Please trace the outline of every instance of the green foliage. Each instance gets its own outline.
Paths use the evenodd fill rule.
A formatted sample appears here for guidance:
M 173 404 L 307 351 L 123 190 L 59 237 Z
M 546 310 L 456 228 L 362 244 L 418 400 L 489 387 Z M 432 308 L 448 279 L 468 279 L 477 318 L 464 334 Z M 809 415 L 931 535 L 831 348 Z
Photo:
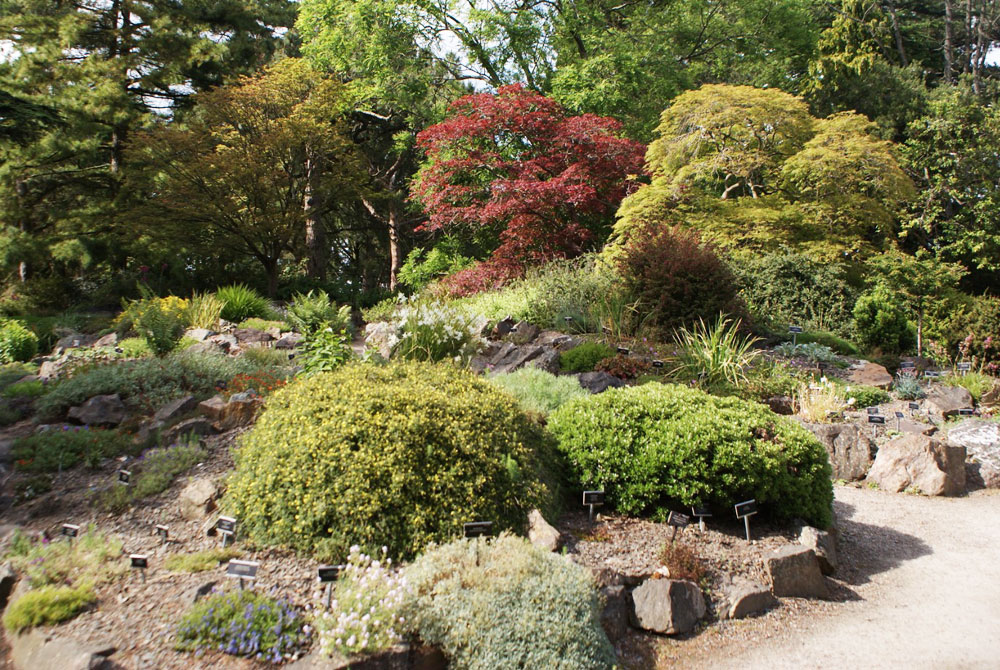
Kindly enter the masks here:
M 685 381 L 697 381 L 707 389 L 727 385 L 739 387 L 747 382 L 746 371 L 761 352 L 753 348 L 759 338 L 740 334 L 741 322 L 720 316 L 714 324 L 708 325 L 701 320 L 690 330 L 683 328 L 674 335 L 677 351 L 671 375 Z
M 391 320 L 393 314 L 400 303 L 399 298 L 395 296 L 385 298 L 374 305 L 368 308 L 362 310 L 362 320 L 367 323 L 372 323 Z
M 271 329 L 277 329 L 281 331 L 285 331 L 289 330 L 288 324 L 283 321 L 270 318 L 251 317 L 241 321 L 236 325 L 240 328 L 252 329 L 262 331 L 267 331 Z
M 393 330 L 386 332 L 378 331 L 369 335 L 368 343 L 381 349 L 387 345 L 393 357 L 409 360 L 436 362 L 450 361 L 467 366 L 473 356 L 483 348 L 485 342 L 481 335 L 486 323 L 483 317 L 472 315 L 443 303 L 431 302 L 427 303 L 417 302 L 401 306 L 396 312 Z
M 5 364 L 28 361 L 38 353 L 39 343 L 37 336 L 19 321 L 11 319 L 0 319 L 0 364 Z
M 159 301 L 152 301 L 143 308 L 135 323 L 135 330 L 144 337 L 152 352 L 158 357 L 162 357 L 171 352 L 176 346 L 184 331 L 183 314 L 178 314 L 161 308 Z
M 304 621 L 289 603 L 254 591 L 243 589 L 226 593 L 216 593 L 195 603 L 179 622 L 177 633 L 177 648 L 184 650 L 215 649 L 234 655 L 261 658 L 276 664 L 291 658 L 307 640 L 302 628 Z
M 587 570 L 564 557 L 535 547 L 524 539 L 505 534 L 495 539 L 460 540 L 432 549 L 416 560 L 405 572 L 412 594 L 403 610 L 413 631 L 423 640 L 442 649 L 453 667 L 459 670 L 491 670 L 508 667 L 572 670 L 609 670 L 616 665 L 614 652 L 599 622 L 600 601 L 592 578 Z
M 328 372 L 340 367 L 350 361 L 353 356 L 349 337 L 345 331 L 335 332 L 331 327 L 326 329 L 314 332 L 303 339 L 298 346 L 297 362 L 302 368 L 302 375 L 309 376 L 323 372 Z
M 44 394 L 48 389 L 42 381 L 38 380 L 32 380 L 30 381 L 18 382 L 5 387 L 0 395 L 5 398 L 37 397 Z
M 852 385 L 845 390 L 844 397 L 849 400 L 854 399 L 854 406 L 861 408 L 865 408 L 883 404 L 890 402 L 892 399 L 888 392 L 880 388 L 868 386 L 854 386 Z
M 525 411 L 536 412 L 545 416 L 573 398 L 587 394 L 574 376 L 557 376 L 530 365 L 510 373 L 491 375 L 486 379 L 514 397 Z
M 0 426 L 9 426 L 19 421 L 26 416 L 25 412 L 23 409 L 4 402 L 5 403 L 0 403 Z
M 860 353 L 857 347 L 850 342 L 830 332 L 818 331 L 806 331 L 797 335 L 796 339 L 797 343 L 806 344 L 814 343 L 826 347 L 839 354 L 849 356 L 854 356 Z
M 152 356 L 153 352 L 146 338 L 135 337 L 121 340 L 118 344 L 118 348 L 122 349 L 122 355 L 126 358 L 137 359 Z
M 219 323 L 225 304 L 215 293 L 204 293 L 194 293 L 190 299 L 185 314 L 187 325 L 191 328 L 201 328 L 216 331 L 219 327 Z
M 136 501 L 165 491 L 173 482 L 175 478 L 203 460 L 207 453 L 199 444 L 196 438 L 190 441 L 183 441 L 165 448 L 151 450 L 144 454 L 141 459 L 130 465 L 133 479 L 130 486 L 116 485 L 102 494 L 98 499 L 99 506 L 112 512 L 120 512 Z
M 293 364 L 288 357 L 290 351 L 281 349 L 264 347 L 249 347 L 241 351 L 240 356 L 244 358 L 248 362 L 260 368 L 277 368 L 289 366 Z
M 858 342 L 865 351 L 878 351 L 884 354 L 899 354 L 911 349 L 914 343 L 914 333 L 906 317 L 906 313 L 900 305 L 883 291 L 876 290 L 860 297 L 854 307 L 854 326 Z
M 398 274 L 399 282 L 417 294 L 433 281 L 470 267 L 475 263 L 474 259 L 461 254 L 459 241 L 452 237 L 444 237 L 428 251 L 420 248 L 415 248 L 409 253 Z
M 830 524 L 832 498 L 831 469 L 825 450 L 812 434 L 792 422 L 773 414 L 765 406 L 735 398 L 718 398 L 688 387 L 651 383 L 636 387 L 615 389 L 567 403 L 549 417 L 548 427 L 569 459 L 576 479 L 583 487 L 603 487 L 616 510 L 628 515 L 649 515 L 662 520 L 674 508 L 702 504 L 729 510 L 734 501 L 754 497 L 765 511 L 782 518 L 800 517 L 823 528 Z
M 996 378 L 988 375 L 976 372 L 968 372 L 964 374 L 950 374 L 940 381 L 947 386 L 965 388 L 972 396 L 974 401 L 978 403 L 984 394 L 992 388 L 996 382 Z
M 803 380 L 802 374 L 798 369 L 781 362 L 761 357 L 746 373 L 746 380 L 741 387 L 735 390 L 735 394 L 743 398 L 765 403 L 769 398 L 777 396 L 793 397 L 797 391 Z
M 78 586 L 83 585 L 96 585 L 109 581 L 127 569 L 121 562 L 123 544 L 118 538 L 101 533 L 93 525 L 72 541 L 33 541 L 23 538 L 11 544 L 12 552 L 9 558 L 16 569 L 24 574 L 32 588 L 37 588 L 54 585 Z
M 897 374 L 894 381 L 893 389 L 901 400 L 918 400 L 926 397 L 926 392 L 915 375 L 903 374 Z
M 172 554 L 165 558 L 163 565 L 164 569 L 175 572 L 190 573 L 204 572 L 217 568 L 220 564 L 241 556 L 242 552 L 234 547 L 218 547 L 210 549 L 191 553 Z
M 311 290 L 305 294 L 297 293 L 287 308 L 286 320 L 292 329 L 305 335 L 311 334 L 330 327 L 334 331 L 343 331 L 350 335 L 354 329 L 351 320 L 351 310 L 349 305 L 344 305 L 338 309 L 335 303 L 331 301 L 326 292 L 321 290 L 315 292 Z
M 230 322 L 239 323 L 249 318 L 254 317 L 265 319 L 271 318 L 272 310 L 269 301 L 251 288 L 244 284 L 236 284 L 220 288 L 216 292 L 215 297 L 223 303 L 220 317 Z
M 6 609 L 3 616 L 4 627 L 10 632 L 17 633 L 31 627 L 57 624 L 72 618 L 97 601 L 97 597 L 92 586 L 83 585 L 78 587 L 62 586 L 48 586 L 25 593 Z
M 352 364 L 331 372 L 299 380 L 274 393 L 254 427 L 244 437 L 235 455 L 235 467 L 222 508 L 238 517 L 250 539 L 261 544 L 283 545 L 343 560 L 352 544 L 371 550 L 385 545 L 393 556 L 411 558 L 432 541 L 442 541 L 455 536 L 469 519 L 492 519 L 499 529 L 521 529 L 531 507 L 547 508 L 551 493 L 542 480 L 547 441 L 509 396 L 474 375 L 451 366 L 409 362 L 379 366 Z
M 602 342 L 588 341 L 560 354 L 560 369 L 565 372 L 571 372 L 575 373 L 592 371 L 599 362 L 616 354 L 615 350 Z
M 832 363 L 836 361 L 837 357 L 830 347 L 813 342 L 793 344 L 790 342 L 786 342 L 774 347 L 774 351 L 779 354 L 791 358 L 803 358 L 814 363 Z
M 259 366 L 244 358 L 186 352 L 179 352 L 162 359 L 148 359 L 118 362 L 91 367 L 58 384 L 54 389 L 36 402 L 36 410 L 42 420 L 55 420 L 64 415 L 68 408 L 79 404 L 96 395 L 119 394 L 128 407 L 150 413 L 170 401 L 187 393 L 204 398 L 214 393 L 219 382 L 231 379 L 240 373 L 254 373 L 260 370 Z
M 17 468 L 27 472 L 50 472 L 61 471 L 83 462 L 90 467 L 96 467 L 102 459 L 113 458 L 136 451 L 136 447 L 132 436 L 115 430 L 74 426 L 63 426 L 62 429 L 52 428 L 39 433 L 17 439 L 14 443 L 12 452 Z

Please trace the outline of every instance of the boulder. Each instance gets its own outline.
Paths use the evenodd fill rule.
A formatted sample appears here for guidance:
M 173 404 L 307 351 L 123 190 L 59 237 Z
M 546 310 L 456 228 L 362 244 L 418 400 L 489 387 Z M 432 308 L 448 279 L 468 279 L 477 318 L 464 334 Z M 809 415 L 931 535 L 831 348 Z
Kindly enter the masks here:
M 537 326 L 528 322 L 522 321 L 513 326 L 507 338 L 516 344 L 524 345 L 532 342 L 541 331 Z
M 180 422 L 168 428 L 161 433 L 162 442 L 166 444 L 173 444 L 186 437 L 191 435 L 195 435 L 201 437 L 214 434 L 217 432 L 215 427 L 211 421 L 204 417 L 195 417 Z
M 13 447 L 14 439 L 9 438 L 7 439 L 0 439 L 0 464 L 10 464 L 13 460 L 11 451 Z
M 492 362 L 494 372 L 499 374 L 513 371 L 523 366 L 538 357 L 544 353 L 544 348 L 539 346 L 529 345 L 522 347 L 507 343 L 494 358 Z
M 632 596 L 634 606 L 631 615 L 631 622 L 635 627 L 663 634 L 680 634 L 692 631 L 698 622 L 706 613 L 706 605 L 703 594 L 697 585 L 687 580 L 657 579 L 649 579 L 633 591 Z
M 949 429 L 946 440 L 950 446 L 965 448 L 969 472 L 975 484 L 989 488 L 1000 488 L 1000 424 L 979 419 L 968 419 Z
M 258 411 L 263 403 L 259 396 L 251 395 L 247 393 L 241 393 L 233 395 L 223 408 L 216 423 L 220 430 L 226 431 L 252 424 Z
M 551 552 L 557 551 L 561 545 L 561 537 L 559 531 L 557 530 L 546 521 L 539 510 L 533 508 L 528 516 L 528 537 L 531 543 L 535 546 Z
M 819 563 L 823 575 L 831 575 L 836 571 L 838 562 L 835 536 L 828 532 L 820 530 L 810 526 L 804 526 L 800 532 L 799 543 L 807 548 L 812 549 Z
M 269 342 L 275 339 L 267 332 L 251 328 L 238 328 L 233 331 L 233 335 L 239 344 L 252 343 L 262 343 Z
M 553 374 L 558 374 L 560 370 L 560 352 L 556 350 L 545 347 L 541 355 L 529 362 L 529 365 Z
M 875 363 L 865 361 L 851 370 L 849 380 L 853 384 L 872 386 L 887 389 L 891 387 L 894 381 L 892 376 L 885 367 Z
M 103 336 L 96 340 L 93 344 L 94 347 L 111 347 L 115 346 L 118 342 L 118 337 L 117 333 L 110 333 Z
M 93 396 L 81 405 L 70 409 L 68 413 L 69 418 L 83 424 L 91 426 L 118 426 L 126 417 L 127 411 L 125 406 L 118 394 Z
M 5 607 L 17 580 L 17 574 L 14 570 L 9 562 L 0 565 L 0 611 Z
M 197 409 L 204 415 L 214 421 L 218 421 L 227 403 L 225 398 L 217 395 L 207 400 L 203 401 L 199 404 Z
M 924 406 L 932 413 L 945 417 L 957 415 L 960 409 L 968 409 L 973 407 L 973 399 L 969 391 L 961 387 L 951 387 L 935 384 L 930 387 L 927 393 Z
M 779 602 L 767 587 L 755 581 L 747 579 L 742 579 L 727 587 L 724 591 L 725 599 L 724 607 L 719 608 L 719 618 L 740 619 L 762 613 L 769 609 L 778 606 Z
M 600 617 L 600 624 L 612 643 L 622 638 L 628 633 L 629 625 L 629 595 L 624 585 L 612 585 L 600 589 L 603 605 Z
M 64 355 L 58 358 L 43 361 L 37 374 L 38 378 L 44 381 L 48 381 L 57 378 L 61 370 L 69 359 L 69 357 Z
M 765 565 L 772 582 L 772 593 L 779 597 L 829 598 L 830 593 L 816 556 L 812 549 L 798 545 L 787 545 L 765 557 Z
M 572 348 L 578 345 L 581 340 L 579 338 L 556 331 L 543 331 L 533 340 L 536 345 L 551 347 L 560 351 L 564 351 Z
M 238 347 L 239 342 L 235 336 L 231 334 L 225 333 L 211 336 L 204 341 L 206 343 L 214 343 L 225 352 L 228 352 L 232 349 Z
M 813 433 L 826 449 L 833 471 L 833 478 L 854 481 L 864 479 L 872 462 L 873 443 L 864 429 L 853 423 L 843 423 L 831 424 L 806 422 L 796 417 L 803 427 Z
M 215 510 L 215 504 L 218 494 L 218 488 L 212 480 L 204 478 L 195 478 L 179 493 L 179 502 L 182 516 L 189 521 L 199 521 L 208 517 Z
M 493 339 L 499 339 L 504 337 L 509 334 L 515 325 L 514 320 L 508 316 L 497 323 L 491 334 Z
M 440 650 L 432 647 L 408 645 L 404 643 L 395 645 L 389 649 L 367 656 L 348 658 L 336 653 L 331 656 L 325 655 L 321 652 L 314 652 L 287 666 L 289 670 L 445 670 L 448 666 L 446 658 Z
M 965 491 L 965 448 L 949 446 L 931 437 L 914 434 L 909 434 L 894 439 L 880 447 L 874 463 L 868 475 L 868 480 L 878 485 L 881 489 L 893 492 L 909 490 L 932 496 L 945 495 L 957 495 Z
M 601 393 L 605 391 L 609 388 L 619 388 L 625 385 L 624 381 L 606 372 L 600 371 L 582 373 L 577 376 L 581 387 L 593 394 Z
M 938 431 L 937 427 L 932 424 L 925 423 L 908 419 L 899 419 L 899 431 L 903 433 L 910 433 L 922 435 L 932 435 Z
M 188 395 L 174 400 L 168 403 L 157 410 L 153 417 L 154 421 L 159 422 L 167 423 L 197 409 L 199 404 L 194 396 Z
M 71 638 L 49 634 L 38 629 L 34 629 L 24 633 L 9 636 L 11 648 L 10 655 L 13 667 L 17 670 L 93 670 L 107 666 L 108 659 L 116 650 L 115 646 L 104 644 L 84 644 Z
M 980 399 L 980 405 L 983 407 L 994 408 L 1000 405 L 1000 382 L 994 382 L 990 389 L 983 393 Z
M 202 342 L 211 336 L 215 334 L 214 331 L 203 328 L 196 328 L 192 329 L 185 330 L 184 337 L 192 339 L 198 342 Z
M 203 341 L 191 345 L 184 350 L 188 352 L 198 354 L 224 355 L 228 352 L 229 348 L 215 341 Z
M 304 338 L 304 336 L 298 333 L 291 332 L 283 334 L 275 343 L 274 348 L 288 350 L 296 348 L 301 343 Z
M 55 350 L 63 350 L 73 348 L 88 347 L 98 340 L 98 336 L 78 333 L 72 333 L 59 338 L 54 346 Z
M 773 412 L 780 415 L 792 415 L 795 413 L 794 408 L 794 402 L 792 398 L 788 396 L 773 396 L 767 399 L 766 403 L 771 410 Z

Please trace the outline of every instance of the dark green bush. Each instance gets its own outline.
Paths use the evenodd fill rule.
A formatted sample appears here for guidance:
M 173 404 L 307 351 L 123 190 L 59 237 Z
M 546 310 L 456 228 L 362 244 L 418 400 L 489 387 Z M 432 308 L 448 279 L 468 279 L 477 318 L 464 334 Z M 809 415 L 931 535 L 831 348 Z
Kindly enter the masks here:
M 222 318 L 230 322 L 239 323 L 249 318 L 254 317 L 265 319 L 271 318 L 273 314 L 269 301 L 251 288 L 243 284 L 235 284 L 230 286 L 219 288 L 216 292 L 215 297 L 224 303 L 221 314 Z
M 861 408 L 871 407 L 892 401 L 889 393 L 879 388 L 868 386 L 851 386 L 849 391 L 845 391 L 845 399 L 849 399 L 854 398 L 856 407 Z
M 399 271 L 399 281 L 415 293 L 422 291 L 428 284 L 435 280 L 468 268 L 475 264 L 475 259 L 462 255 L 458 239 L 450 237 L 445 237 L 439 241 L 428 251 L 418 248 L 413 249 L 407 256 Z
M 796 342 L 800 344 L 806 344 L 813 343 L 825 346 L 838 353 L 843 355 L 852 356 L 858 355 L 859 351 L 857 347 L 849 341 L 829 332 L 821 331 L 808 331 L 797 334 Z
M 494 670 L 500 668 L 534 668 L 550 670 L 603 670 L 615 667 L 614 652 L 599 622 L 600 605 L 597 591 L 589 572 L 566 558 L 535 547 L 522 538 L 504 535 L 492 540 L 458 541 L 428 551 L 404 571 L 413 593 L 403 609 L 409 626 L 425 641 L 441 648 L 449 658 L 450 667 L 466 670 Z
M 591 341 L 583 343 L 567 351 L 560 354 L 560 367 L 563 371 L 576 373 L 593 371 L 597 364 L 604 359 L 615 355 L 616 351 L 604 343 Z
M 783 518 L 800 517 L 824 528 L 830 523 L 832 498 L 831 468 L 824 448 L 807 430 L 769 411 L 765 406 L 736 398 L 719 398 L 682 386 L 651 383 L 638 387 L 617 389 L 569 402 L 550 416 L 547 426 L 568 458 L 577 481 L 584 487 L 603 487 L 617 510 L 630 515 L 649 515 L 663 520 L 671 509 L 683 509 L 701 503 L 728 513 L 734 503 L 749 498 L 756 499 L 764 511 Z
M 329 327 L 334 331 L 345 330 L 349 335 L 353 330 L 353 324 L 351 320 L 351 310 L 349 305 L 344 305 L 338 308 L 335 302 L 331 301 L 327 293 L 321 290 L 315 291 L 310 290 L 307 294 L 296 294 L 287 309 L 286 319 L 289 325 L 299 333 L 308 334 L 314 333 Z
M 335 371 L 300 379 L 274 393 L 253 429 L 245 435 L 235 455 L 235 466 L 222 507 L 239 518 L 251 541 L 266 545 L 283 545 L 343 560 L 352 544 L 372 550 L 386 545 L 394 557 L 409 558 L 420 552 L 431 541 L 441 542 L 459 536 L 464 522 L 492 519 L 498 529 L 522 529 L 531 507 L 548 507 L 551 497 L 541 465 L 549 448 L 542 432 L 517 406 L 514 399 L 472 374 L 449 365 L 409 362 L 386 365 L 350 364 Z
M 39 343 L 37 336 L 19 321 L 9 319 L 0 321 L 0 364 L 28 361 L 38 353 Z
M 63 426 L 59 428 L 53 428 L 15 441 L 12 451 L 17 469 L 28 472 L 53 472 L 72 467 L 82 462 L 91 467 L 96 467 L 102 459 L 115 457 L 137 450 L 132 436 L 118 431 L 76 426 Z
M 905 310 L 899 303 L 878 290 L 864 295 L 858 299 L 853 311 L 855 332 L 858 342 L 865 351 L 879 351 L 884 354 L 897 354 L 907 351 L 915 345 L 915 330 L 908 321 Z

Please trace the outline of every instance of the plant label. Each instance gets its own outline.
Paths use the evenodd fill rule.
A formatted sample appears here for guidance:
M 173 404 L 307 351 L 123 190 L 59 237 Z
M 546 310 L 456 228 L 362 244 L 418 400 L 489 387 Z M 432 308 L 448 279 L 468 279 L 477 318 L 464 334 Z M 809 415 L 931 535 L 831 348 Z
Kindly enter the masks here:
M 885 424 L 885 417 L 879 415 L 873 414 L 868 416 L 868 424 Z
M 803 332 L 803 328 L 799 326 L 789 326 L 788 332 L 797 334 Z
M 220 516 L 216 524 L 216 529 L 221 533 L 231 535 L 235 533 L 237 521 L 235 518 L 230 517 Z
M 619 354 L 627 356 L 629 355 L 630 351 L 628 348 L 624 347 L 617 347 L 616 351 Z
M 347 567 L 344 565 L 321 565 L 318 569 L 318 580 L 322 583 L 332 582 L 338 579 L 340 574 Z
M 928 379 L 935 379 L 941 377 L 941 373 L 938 371 L 930 370 L 926 370 L 923 374 L 924 377 Z
M 131 567 L 135 569 L 148 569 L 148 556 L 143 554 L 131 554 L 130 559 Z
M 595 505 L 597 506 L 605 504 L 605 491 L 601 490 L 583 491 L 583 505 Z
M 895 411 L 894 414 L 897 419 L 900 419 L 904 418 L 904 413 L 899 411 Z
M 670 512 L 667 521 L 668 525 L 680 528 L 686 527 L 690 522 L 690 516 L 680 513 L 674 512 Z
M 879 413 L 879 408 L 877 407 L 868 407 L 867 410 L 867 414 L 871 416 L 872 415 L 878 415 Z
M 734 505 L 737 518 L 745 518 L 758 513 L 757 504 L 754 498 Z
M 155 528 L 156 533 L 165 543 L 169 538 L 169 530 L 168 526 L 164 525 L 156 525 Z
M 820 391 L 822 390 L 822 386 L 814 384 L 810 384 L 809 386 L 809 390 L 814 391 Z
M 248 579 L 252 580 L 255 579 L 260 565 L 258 562 L 246 561 L 234 559 L 227 564 L 226 576 L 231 578 Z
M 651 365 L 655 368 L 663 368 L 665 363 L 661 360 L 653 360 Z
M 699 518 L 708 517 L 712 516 L 711 510 L 706 506 L 692 506 L 692 515 Z
M 915 402 L 909 402 L 908 405 L 909 410 L 914 411 L 916 411 L 920 409 L 920 407 L 919 403 Z
M 963 408 L 958 410 L 958 414 L 962 416 L 970 416 L 974 415 L 974 409 L 970 408 Z
M 902 369 L 913 369 L 917 366 L 914 362 L 910 361 L 904 361 L 900 363 L 899 368 Z
M 131 475 L 131 471 L 122 469 L 118 471 L 118 483 L 127 486 L 130 484 Z
M 485 521 L 481 522 L 473 522 L 463 524 L 463 534 L 465 538 L 475 538 L 490 535 L 492 531 L 493 522 L 489 521 Z
M 563 318 L 566 323 L 569 323 L 573 321 L 573 317 L 571 316 L 565 316 Z
M 602 326 L 602 333 L 606 335 L 610 335 L 612 332 L 610 328 L 605 326 Z
M 80 529 L 80 525 L 70 524 L 67 523 L 62 525 L 61 531 L 62 535 L 70 538 L 74 538 L 78 536 Z
M 972 367 L 971 362 L 959 362 L 956 367 L 958 371 L 963 372 L 967 372 L 971 371 Z

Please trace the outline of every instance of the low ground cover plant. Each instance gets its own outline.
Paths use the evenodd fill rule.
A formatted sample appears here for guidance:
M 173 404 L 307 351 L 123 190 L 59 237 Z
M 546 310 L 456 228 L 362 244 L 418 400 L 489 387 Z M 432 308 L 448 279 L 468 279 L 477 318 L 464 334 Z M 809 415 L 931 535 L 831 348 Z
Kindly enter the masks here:
M 555 670 L 606 670 L 615 665 L 614 651 L 599 623 L 599 596 L 589 572 L 563 556 L 538 549 L 525 539 L 504 534 L 494 539 L 461 540 L 437 547 L 422 555 L 404 572 L 411 592 L 402 611 L 408 625 L 423 640 L 444 650 L 451 667 L 462 670 L 494 670 L 498 668 L 543 668 Z
M 33 358 L 38 352 L 39 346 L 39 340 L 34 333 L 18 320 L 10 319 L 0 319 L 0 364 L 6 364 L 20 362 L 26 362 Z
M 832 333 L 824 331 L 806 331 L 797 335 L 796 342 L 803 344 L 815 343 L 826 347 L 839 354 L 849 356 L 855 356 L 860 353 L 857 347 L 849 341 Z
M 165 569 L 173 572 L 194 573 L 207 571 L 217 568 L 220 564 L 241 556 L 242 552 L 234 547 L 217 547 L 215 548 L 193 553 L 186 553 L 172 554 L 165 559 L 163 565 Z
M 322 330 L 311 333 L 300 342 L 297 352 L 296 363 L 301 367 L 303 375 L 308 376 L 337 369 L 351 360 L 354 355 L 350 345 L 350 338 L 345 330 L 335 331 L 330 327 Z
M 164 448 L 152 449 L 141 456 L 137 461 L 130 465 L 134 483 L 128 487 L 116 485 L 99 495 L 98 502 L 102 508 L 117 512 L 125 509 L 135 501 L 160 493 L 168 488 L 177 476 L 185 472 L 204 459 L 207 453 L 199 444 L 196 437 Z
M 869 386 L 856 386 L 852 385 L 843 390 L 845 399 L 849 400 L 854 399 L 854 407 L 865 408 L 875 406 L 890 402 L 892 398 L 888 392 L 880 388 Z
M 304 620 L 288 602 L 270 597 L 252 590 L 239 590 L 214 594 L 198 602 L 184 615 L 177 629 L 177 647 L 183 650 L 216 649 L 225 653 L 278 663 L 288 660 L 304 645 L 308 638 L 303 630 Z
M 637 378 L 651 371 L 652 367 L 651 363 L 645 359 L 621 354 L 616 355 L 602 360 L 595 366 L 595 371 L 601 371 L 606 372 L 621 379 L 632 380 Z
M 47 586 L 27 592 L 6 608 L 3 617 L 4 627 L 9 631 L 16 633 L 32 627 L 44 625 L 53 625 L 72 618 L 98 600 L 92 585 L 82 585 L 77 587 L 67 586 Z
M 252 329 L 262 331 L 268 331 L 274 329 L 281 331 L 286 331 L 290 330 L 289 325 L 283 321 L 275 319 L 255 317 L 251 317 L 241 321 L 237 324 L 239 328 Z
M 774 351 L 779 354 L 791 358 L 803 358 L 814 363 L 832 363 L 837 360 L 837 356 L 831 348 L 827 346 L 813 342 L 793 344 L 789 342 L 785 342 L 775 347 Z
M 12 448 L 16 469 L 27 472 L 58 472 L 84 462 L 89 467 L 96 467 L 102 459 L 115 457 L 135 451 L 136 447 L 132 435 L 115 430 L 77 426 L 64 426 L 53 428 L 28 436 L 17 439 Z
M 80 586 L 101 584 L 110 580 L 126 570 L 121 560 L 123 544 L 118 538 L 103 533 L 91 526 L 71 542 L 64 540 L 35 540 L 21 534 L 13 539 L 8 557 L 14 567 L 24 575 L 33 589 L 56 585 Z
M 991 389 L 997 379 L 985 374 L 974 372 L 969 372 L 964 374 L 949 374 L 941 382 L 947 386 L 965 388 L 972 396 L 974 401 L 978 403 L 984 394 Z
M 32 380 L 30 381 L 17 382 L 4 388 L 1 394 L 4 398 L 36 397 L 44 394 L 49 389 L 41 380 Z
M 615 508 L 622 513 L 664 519 L 671 510 L 699 504 L 727 510 L 736 501 L 754 497 L 765 510 L 780 518 L 800 517 L 825 528 L 830 522 L 832 498 L 831 469 L 825 449 L 808 430 L 770 412 L 766 406 L 732 397 L 720 398 L 683 386 L 651 383 L 640 386 L 609 390 L 601 394 L 571 401 L 549 416 L 548 426 L 569 461 L 576 481 L 583 487 L 603 487 Z
M 588 341 L 560 354 L 560 369 L 565 372 L 571 372 L 576 373 L 593 371 L 598 363 L 607 358 L 615 355 L 615 350 L 601 342 Z
M 915 375 L 897 373 L 894 380 L 893 389 L 901 400 L 918 400 L 926 397 L 926 392 Z
M 580 385 L 574 376 L 557 376 L 532 366 L 527 366 L 510 373 L 492 375 L 487 378 L 490 382 L 513 396 L 524 410 L 546 415 L 571 399 L 588 394 Z
M 499 529 L 522 529 L 531 507 L 550 508 L 551 494 L 543 464 L 551 453 L 544 435 L 517 406 L 515 400 L 479 377 L 450 365 L 409 362 L 377 366 L 355 362 L 332 372 L 300 379 L 273 394 L 255 426 L 245 436 L 235 454 L 235 466 L 222 507 L 240 518 L 246 533 L 257 544 L 288 546 L 342 561 L 353 544 L 370 553 L 385 545 L 393 558 L 411 558 L 431 542 L 456 537 L 469 519 L 491 519 Z

